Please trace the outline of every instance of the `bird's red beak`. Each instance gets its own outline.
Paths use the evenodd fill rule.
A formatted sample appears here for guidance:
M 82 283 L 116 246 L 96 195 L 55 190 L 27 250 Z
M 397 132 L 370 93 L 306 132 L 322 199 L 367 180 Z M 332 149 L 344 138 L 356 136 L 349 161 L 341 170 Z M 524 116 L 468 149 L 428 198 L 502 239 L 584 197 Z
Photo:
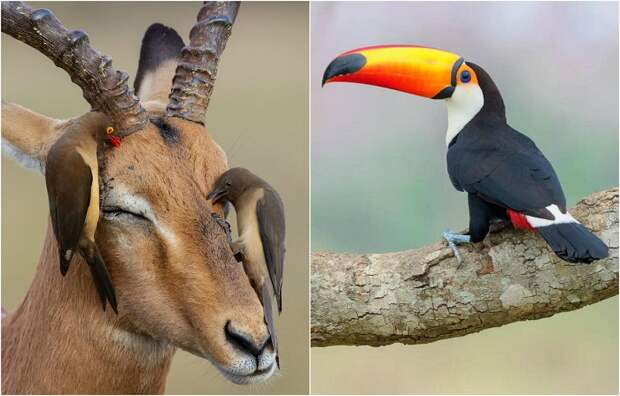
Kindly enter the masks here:
M 457 84 L 457 74 L 463 63 L 463 58 L 455 54 L 445 51 L 427 47 L 400 45 L 380 46 L 362 48 L 346 52 L 334 59 L 327 68 L 323 77 L 323 84 L 334 82 L 349 82 L 380 86 L 434 99 L 443 99 L 451 96 Z

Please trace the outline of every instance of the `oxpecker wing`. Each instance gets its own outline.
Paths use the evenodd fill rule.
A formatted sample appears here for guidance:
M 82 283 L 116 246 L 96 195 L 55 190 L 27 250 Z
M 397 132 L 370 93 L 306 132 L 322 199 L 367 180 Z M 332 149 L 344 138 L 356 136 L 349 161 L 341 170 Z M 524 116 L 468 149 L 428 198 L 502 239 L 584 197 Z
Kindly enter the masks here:
M 257 213 L 261 239 L 266 262 L 278 306 L 278 311 L 282 312 L 282 279 L 285 251 L 285 228 L 284 209 L 283 204 L 277 192 L 269 188 L 264 188 L 264 195 L 257 203 Z
M 58 142 L 62 145 L 55 145 L 50 151 L 46 164 L 46 182 L 52 225 L 58 244 L 61 273 L 65 275 L 79 242 L 84 227 L 91 196 L 91 187 L 93 180 L 91 169 L 84 161 L 81 155 L 72 147 Z

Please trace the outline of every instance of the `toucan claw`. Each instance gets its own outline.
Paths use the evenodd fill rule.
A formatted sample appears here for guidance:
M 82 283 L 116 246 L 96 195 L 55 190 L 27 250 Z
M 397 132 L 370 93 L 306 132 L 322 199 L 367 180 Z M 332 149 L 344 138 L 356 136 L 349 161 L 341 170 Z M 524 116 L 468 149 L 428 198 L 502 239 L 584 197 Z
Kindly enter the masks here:
M 463 260 L 457 246 L 458 244 L 469 243 L 471 242 L 471 238 L 469 235 L 465 235 L 454 232 L 450 230 L 445 230 L 442 234 L 448 245 L 452 250 L 457 260 L 458 265 L 457 266 L 457 270 L 462 266 Z

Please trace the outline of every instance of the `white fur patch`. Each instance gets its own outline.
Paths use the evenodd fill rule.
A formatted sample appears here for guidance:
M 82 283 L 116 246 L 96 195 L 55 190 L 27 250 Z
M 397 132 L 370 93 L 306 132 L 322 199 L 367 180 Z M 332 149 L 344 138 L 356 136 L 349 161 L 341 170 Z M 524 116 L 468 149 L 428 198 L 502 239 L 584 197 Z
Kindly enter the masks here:
M 484 103 L 484 97 L 481 89 L 478 84 L 459 84 L 455 89 L 451 97 L 444 100 L 446 101 L 448 112 L 448 126 L 446 134 L 446 147 L 452 140 L 463 128 L 468 122 L 472 120 L 481 109 Z
M 549 226 L 554 224 L 573 223 L 579 223 L 569 212 L 562 213 L 557 205 L 550 205 L 545 208 L 552 213 L 556 220 L 550 220 L 529 216 L 525 216 L 528 222 L 532 227 L 537 228 Z
M 124 191 L 122 188 L 117 188 L 115 194 L 111 194 L 107 203 L 108 205 L 117 206 L 125 209 L 133 213 L 137 213 L 143 216 L 152 222 L 158 230 L 160 235 L 172 246 L 177 245 L 177 238 L 169 229 L 160 223 L 148 200 L 141 196 Z
M 147 367 L 151 367 L 160 364 L 165 359 L 174 351 L 174 347 L 164 341 L 156 340 L 146 336 L 129 332 L 118 328 L 114 328 L 110 330 L 112 341 L 117 344 L 122 348 L 127 350 L 132 353 L 140 355 L 140 363 Z
M 33 169 L 38 171 L 44 174 L 44 166 L 42 162 L 37 158 L 30 156 L 26 154 L 15 146 L 8 142 L 6 139 L 2 138 L 2 149 L 4 153 L 8 155 L 12 158 L 22 166 L 29 169 Z

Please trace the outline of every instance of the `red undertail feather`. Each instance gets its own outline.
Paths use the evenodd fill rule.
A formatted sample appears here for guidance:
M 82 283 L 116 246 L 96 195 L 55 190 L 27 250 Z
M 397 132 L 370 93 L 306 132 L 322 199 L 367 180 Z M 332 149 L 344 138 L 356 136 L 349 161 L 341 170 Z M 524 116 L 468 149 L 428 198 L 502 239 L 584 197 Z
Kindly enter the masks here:
M 507 209 L 507 212 L 514 227 L 518 229 L 525 229 L 530 231 L 535 232 L 535 228 L 532 227 L 527 220 L 526 216 L 522 213 L 514 211 L 510 209 Z

